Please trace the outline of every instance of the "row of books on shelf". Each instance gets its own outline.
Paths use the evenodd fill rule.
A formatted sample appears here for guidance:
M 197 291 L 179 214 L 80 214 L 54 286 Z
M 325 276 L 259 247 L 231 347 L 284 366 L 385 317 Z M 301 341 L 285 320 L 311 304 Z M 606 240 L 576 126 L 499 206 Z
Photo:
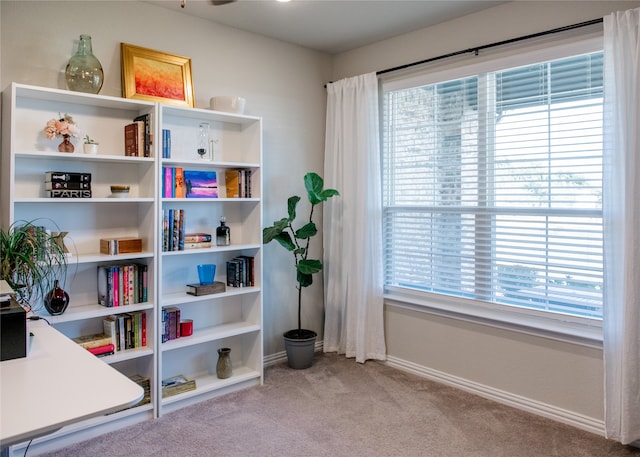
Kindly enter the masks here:
M 251 287 L 255 285 L 255 277 L 254 272 L 255 264 L 254 257 L 248 256 L 238 256 L 226 262 L 227 274 L 227 286 L 232 287 Z
M 162 172 L 162 194 L 163 198 L 219 198 L 219 185 L 217 173 L 213 170 L 187 170 L 182 167 L 163 167 Z M 250 169 L 230 169 L 224 171 L 225 185 L 225 192 L 226 198 L 250 198 L 252 195 L 252 190 L 251 179 L 252 173 Z
M 165 209 L 163 212 L 163 251 L 180 251 L 192 249 L 209 248 L 213 246 L 213 239 L 212 234 L 204 232 L 185 233 L 185 209 Z
M 111 355 L 117 352 L 129 349 L 133 349 L 147 346 L 146 321 L 146 313 L 142 310 L 133 312 L 107 316 L 103 320 L 103 332 L 76 337 L 71 339 L 76 343 L 96 356 L 102 356 Z
M 151 113 L 147 113 L 134 118 L 133 122 L 124 126 L 125 154 L 127 156 L 144 157 L 151 157 L 151 153 L 153 142 Z
M 250 169 L 230 169 L 225 171 L 225 178 L 226 198 L 248 198 L 252 197 L 252 191 L 251 178 L 252 174 Z
M 218 190 L 217 173 L 213 170 L 186 170 L 182 167 L 163 167 L 162 172 L 162 194 L 163 198 L 218 198 Z
M 44 173 L 44 181 L 45 189 L 48 193 L 50 198 L 92 198 L 91 181 L 92 173 L 79 172 L 57 171 L 48 171 Z
M 151 402 L 151 392 L 150 379 L 147 377 L 139 374 L 136 374 L 128 376 L 129 379 L 137 384 L 142 387 L 144 391 L 143 398 L 136 404 L 124 409 L 128 409 L 147 404 Z
M 184 231 L 185 223 L 185 209 L 171 209 L 163 209 L 163 251 L 180 251 L 185 249 L 185 235 Z M 208 243 L 210 248 L 211 238 L 207 241 L 198 241 L 198 243 Z
M 98 279 L 97 281 L 98 289 L 98 303 L 103 306 L 108 307 L 115 307 L 147 302 L 148 300 L 148 265 L 141 263 L 101 265 L 97 268 Z
M 180 308 L 175 306 L 163 307 L 161 318 L 162 326 L 161 343 L 172 340 L 177 339 L 181 337 L 181 315 L 180 317 L 181 312 Z

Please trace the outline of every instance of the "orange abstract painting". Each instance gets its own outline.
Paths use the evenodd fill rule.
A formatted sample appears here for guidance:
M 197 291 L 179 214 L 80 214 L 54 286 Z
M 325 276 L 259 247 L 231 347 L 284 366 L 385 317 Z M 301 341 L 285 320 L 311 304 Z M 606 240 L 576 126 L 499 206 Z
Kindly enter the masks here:
M 187 57 L 161 52 L 132 45 L 121 42 L 123 97 L 149 101 L 157 101 L 182 106 L 194 107 L 194 99 L 191 72 L 191 60 Z
M 176 100 L 185 100 L 185 96 L 182 67 L 178 65 L 138 57 L 134 59 L 134 73 L 136 93 Z

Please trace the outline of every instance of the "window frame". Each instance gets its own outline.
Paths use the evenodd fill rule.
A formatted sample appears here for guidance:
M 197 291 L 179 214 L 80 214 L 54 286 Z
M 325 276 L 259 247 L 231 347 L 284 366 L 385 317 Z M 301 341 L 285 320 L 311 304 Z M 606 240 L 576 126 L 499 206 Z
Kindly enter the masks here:
M 596 348 L 602 348 L 602 320 L 597 318 L 575 316 L 512 306 L 461 297 L 443 295 L 435 293 L 394 286 L 384 285 L 385 306 L 393 306 L 466 321 Z M 595 35 L 573 36 L 553 43 L 536 41 L 510 49 L 503 49 L 469 64 L 467 58 L 462 62 L 448 62 L 424 69 L 406 71 L 380 76 L 381 105 L 385 92 L 446 81 L 547 61 L 603 50 L 601 31 Z M 381 132 L 384 128 L 382 116 L 381 118 Z

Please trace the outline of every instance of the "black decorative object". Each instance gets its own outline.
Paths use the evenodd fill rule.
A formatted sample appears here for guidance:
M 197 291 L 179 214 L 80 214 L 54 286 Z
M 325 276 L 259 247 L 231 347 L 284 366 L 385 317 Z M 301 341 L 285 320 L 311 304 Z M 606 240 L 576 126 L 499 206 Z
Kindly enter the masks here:
M 53 316 L 62 314 L 66 309 L 69 303 L 69 297 L 68 293 L 59 287 L 59 281 L 55 279 L 54 287 L 46 296 L 44 300 L 44 304 L 47 311 Z

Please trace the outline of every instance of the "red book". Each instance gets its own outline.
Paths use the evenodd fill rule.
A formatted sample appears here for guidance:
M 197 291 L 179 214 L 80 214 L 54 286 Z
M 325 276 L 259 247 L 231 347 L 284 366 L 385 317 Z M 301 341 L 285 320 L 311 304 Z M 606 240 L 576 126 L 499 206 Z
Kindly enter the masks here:
M 95 355 L 99 355 L 111 352 L 115 352 L 114 351 L 115 348 L 113 344 L 109 344 L 105 345 L 92 348 L 86 349 L 90 352 Z
M 143 347 L 146 346 L 146 313 L 142 311 L 141 316 L 141 326 L 142 340 L 142 344 L 141 344 Z
M 138 124 L 134 122 L 130 124 L 125 125 L 124 129 L 125 143 L 125 156 L 139 156 L 138 134 Z
M 119 297 L 119 268 L 118 266 L 114 266 L 113 273 L 113 287 L 114 295 L 113 306 L 116 307 L 121 305 Z

